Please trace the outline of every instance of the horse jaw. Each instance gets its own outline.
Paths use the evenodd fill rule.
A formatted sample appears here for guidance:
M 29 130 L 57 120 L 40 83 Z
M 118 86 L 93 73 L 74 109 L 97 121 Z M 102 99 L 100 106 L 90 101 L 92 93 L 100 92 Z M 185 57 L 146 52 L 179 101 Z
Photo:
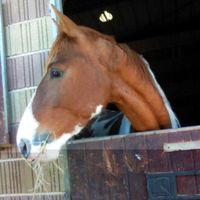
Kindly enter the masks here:
M 34 94 L 28 105 L 23 115 L 20 123 L 19 126 L 17 134 L 17 145 L 20 152 L 20 141 L 23 140 L 29 141 L 31 150 L 30 154 L 28 157 L 29 160 L 33 160 L 36 159 L 44 162 L 54 160 L 58 158 L 60 150 L 65 143 L 71 138 L 82 130 L 83 126 L 82 128 L 79 124 L 75 126 L 73 131 L 69 133 L 63 133 L 62 136 L 50 143 L 47 143 L 43 148 L 41 143 L 41 145 L 34 145 L 33 143 L 33 139 L 36 134 L 37 134 L 37 130 L 40 125 L 40 124 L 36 119 L 32 111 L 32 104 L 35 96 Z
M 30 149 L 30 154 L 27 159 L 31 161 L 34 160 L 45 162 L 56 160 L 59 156 L 60 151 L 66 142 L 81 131 L 83 127 L 82 128 L 79 124 L 75 126 L 73 131 L 69 133 L 63 133 L 62 136 L 52 142 L 42 146 L 42 140 L 40 145 L 34 145 L 33 143 L 33 139 L 34 137 L 37 133 L 37 129 L 40 125 L 40 124 L 35 118 L 32 112 L 32 99 L 25 111 L 20 123 L 17 134 L 17 145 L 20 151 L 20 142 L 21 140 L 25 140 L 29 141 L 31 150 Z
M 23 140 L 28 140 L 31 146 L 30 154 L 27 159 L 31 161 L 34 160 L 45 162 L 50 162 L 48 161 L 56 160 L 59 156 L 60 151 L 63 146 L 74 136 L 78 134 L 84 127 L 78 124 L 75 126 L 73 131 L 69 133 L 63 133 L 59 138 L 54 140 L 54 141 L 43 146 L 41 140 L 41 145 L 34 145 L 33 143 L 33 139 L 37 133 L 37 130 L 40 125 L 40 124 L 36 119 L 32 111 L 32 103 L 35 95 L 34 95 L 31 100 L 25 111 L 20 123 L 17 134 L 17 145 L 20 151 L 20 141 Z M 94 118 L 96 116 L 102 111 L 103 105 L 99 105 L 97 106 L 96 107 L 95 112 L 92 113 L 90 119 Z

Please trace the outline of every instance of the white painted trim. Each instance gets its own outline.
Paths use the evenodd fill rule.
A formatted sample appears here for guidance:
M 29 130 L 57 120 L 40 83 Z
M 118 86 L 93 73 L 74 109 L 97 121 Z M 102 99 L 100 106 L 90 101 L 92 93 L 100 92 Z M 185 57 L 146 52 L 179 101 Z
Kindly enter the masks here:
M 34 51 L 26 53 L 15 55 L 11 56 L 7 56 L 7 60 L 10 59 L 19 58 L 20 57 L 32 55 L 40 53 L 48 52 L 51 50 L 49 49 L 43 49 L 45 50 Z
M 29 90 L 36 90 L 37 88 L 37 86 L 32 86 L 34 87 L 23 88 L 9 91 L 9 93 L 14 93 L 21 92 Z
M 26 196 L 30 197 L 34 196 L 32 197 L 39 196 L 46 196 L 61 195 L 65 195 L 65 193 L 63 192 L 50 192 L 46 193 L 29 193 L 15 194 L 2 194 L 1 193 L 0 198 L 13 197 L 26 197 Z
M 180 151 L 195 150 L 199 150 L 200 148 L 200 140 L 196 140 L 198 141 L 189 141 L 183 142 L 169 143 L 165 143 L 163 146 L 164 152 L 173 152 Z
M 24 161 L 24 159 L 22 158 L 10 158 L 6 159 L 0 159 L 0 164 L 6 163 L 17 162 Z
M 49 16 L 45 16 L 41 17 L 28 20 L 18 22 L 10 24 L 4 27 L 7 28 L 18 25 L 29 23 L 36 21 L 38 21 L 45 18 L 51 18 L 50 14 Z

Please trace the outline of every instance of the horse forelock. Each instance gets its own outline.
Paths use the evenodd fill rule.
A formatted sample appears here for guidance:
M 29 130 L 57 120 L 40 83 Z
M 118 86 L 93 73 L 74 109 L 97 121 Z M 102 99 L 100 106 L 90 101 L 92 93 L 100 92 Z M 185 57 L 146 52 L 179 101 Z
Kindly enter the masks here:
M 126 61 L 125 65 L 122 66 L 125 67 L 129 67 L 134 68 L 137 73 L 137 74 L 142 80 L 143 81 L 148 81 L 153 82 L 152 76 L 151 75 L 148 70 L 146 66 L 146 64 L 143 60 L 143 57 L 142 57 L 128 46 L 129 45 L 123 44 L 119 44 L 120 48 L 122 48 L 126 54 Z
M 65 33 L 63 32 L 64 33 L 59 33 L 57 36 L 57 37 L 52 46 L 49 53 L 46 65 L 46 70 L 48 70 L 50 65 L 58 53 L 60 51 L 65 48 L 66 48 L 66 41 L 67 37 Z
M 176 128 L 180 127 L 180 124 L 178 119 L 173 111 L 169 102 L 164 92 L 159 84 L 156 79 L 155 76 L 151 70 L 149 64 L 143 56 L 140 56 L 143 61 L 145 64 L 147 70 L 150 76 L 151 76 L 151 80 L 153 85 L 157 90 L 162 98 L 163 101 L 169 116 L 171 123 L 172 128 Z

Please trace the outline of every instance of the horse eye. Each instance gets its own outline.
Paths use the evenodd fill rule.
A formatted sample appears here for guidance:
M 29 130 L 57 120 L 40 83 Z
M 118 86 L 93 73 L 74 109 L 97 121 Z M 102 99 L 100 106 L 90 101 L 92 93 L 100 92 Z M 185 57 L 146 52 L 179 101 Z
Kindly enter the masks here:
M 52 69 L 50 73 L 52 79 L 53 78 L 59 78 L 63 76 L 63 72 L 58 69 Z

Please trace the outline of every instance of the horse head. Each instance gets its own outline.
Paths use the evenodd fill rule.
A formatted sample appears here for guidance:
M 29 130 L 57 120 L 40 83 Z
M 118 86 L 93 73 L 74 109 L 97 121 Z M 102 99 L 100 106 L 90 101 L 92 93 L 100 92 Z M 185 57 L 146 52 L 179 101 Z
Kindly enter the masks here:
M 112 37 L 105 35 L 87 27 L 79 26 L 53 7 L 54 11 L 59 19 L 59 24 L 55 22 L 58 29 L 58 35 L 50 51 L 47 63 L 47 71 L 38 87 L 36 92 L 25 111 L 20 123 L 17 135 L 17 143 L 20 150 L 24 157 L 32 160 L 36 159 L 44 161 L 54 160 L 58 157 L 61 147 L 71 138 L 80 132 L 92 118 L 96 116 L 108 103 L 113 102 L 123 111 L 134 125 L 136 130 L 140 131 L 171 127 L 169 114 L 162 96 L 157 90 L 153 78 L 147 68 L 145 61 L 137 54 L 131 52 L 128 48 L 118 44 Z M 139 70 L 133 67 L 131 66 L 138 66 Z M 147 97 L 147 89 L 150 97 Z M 156 105 L 152 104 L 155 100 Z

